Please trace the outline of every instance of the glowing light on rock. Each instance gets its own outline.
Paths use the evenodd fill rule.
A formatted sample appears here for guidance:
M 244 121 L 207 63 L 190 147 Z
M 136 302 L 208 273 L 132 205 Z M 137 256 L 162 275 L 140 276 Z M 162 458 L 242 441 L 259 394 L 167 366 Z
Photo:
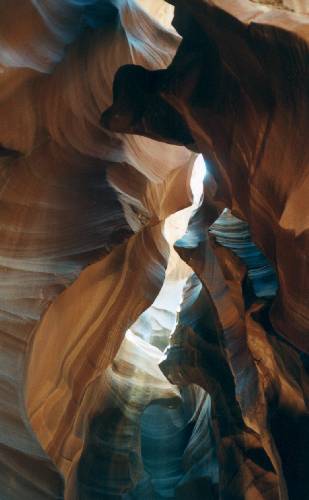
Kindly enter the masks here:
M 198 205 L 201 199 L 203 191 L 203 181 L 207 173 L 207 168 L 203 156 L 199 154 L 194 164 L 190 184 L 192 190 L 193 196 L 193 206 Z

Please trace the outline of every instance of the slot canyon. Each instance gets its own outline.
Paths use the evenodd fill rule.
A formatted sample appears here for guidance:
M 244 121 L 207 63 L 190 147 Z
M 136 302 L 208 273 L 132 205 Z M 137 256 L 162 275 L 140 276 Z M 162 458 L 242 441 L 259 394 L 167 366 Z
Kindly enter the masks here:
M 309 0 L 0 0 L 0 500 L 309 500 Z

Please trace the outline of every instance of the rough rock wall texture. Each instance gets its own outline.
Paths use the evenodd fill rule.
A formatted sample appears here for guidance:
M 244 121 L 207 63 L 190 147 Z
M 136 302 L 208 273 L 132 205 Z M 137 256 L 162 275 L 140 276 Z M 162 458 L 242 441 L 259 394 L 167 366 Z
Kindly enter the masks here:
M 156 500 L 164 498 L 279 499 L 309 498 L 308 356 L 309 352 L 308 227 L 308 54 L 309 26 L 305 3 L 284 1 L 281 9 L 245 0 L 176 0 L 167 5 L 163 1 L 101 0 L 3 0 L 0 4 L 0 170 L 1 174 L 0 249 L 0 500 L 91 499 Z M 190 177 L 196 152 L 203 153 L 209 171 L 204 180 L 203 202 L 191 219 L 187 233 L 174 247 L 187 265 L 180 265 L 166 240 L 168 231 L 163 229 L 167 217 L 192 203 Z M 172 274 L 175 287 L 186 281 L 176 327 L 163 358 L 160 349 L 167 343 L 176 312 L 153 301 Z M 174 4 L 174 28 L 169 27 Z
M 281 8 L 293 11 L 299 13 L 309 13 L 309 9 L 308 2 L 305 0 L 251 0 L 252 2 L 257 3 L 263 5 L 272 5 L 278 7 L 276 8 Z

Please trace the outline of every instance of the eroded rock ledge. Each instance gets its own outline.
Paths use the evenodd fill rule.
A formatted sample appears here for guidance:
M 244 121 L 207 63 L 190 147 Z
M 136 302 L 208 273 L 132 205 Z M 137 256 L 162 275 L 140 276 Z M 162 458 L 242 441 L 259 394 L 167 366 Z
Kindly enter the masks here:
M 11 0 L 0 5 L 0 172 L 1 183 L 0 240 L 0 500 L 85 500 L 240 499 L 306 499 L 309 495 L 309 412 L 309 316 L 308 261 L 309 236 L 308 63 L 309 22 L 304 2 L 283 0 L 281 9 L 264 2 L 214 0 L 134 1 L 57 0 L 27 1 Z M 207 164 L 202 200 L 196 201 L 186 234 L 171 249 L 165 224 L 169 216 L 190 206 L 194 198 L 190 181 L 196 153 L 203 154 Z M 179 306 L 154 302 L 168 282 L 167 293 L 182 296 Z

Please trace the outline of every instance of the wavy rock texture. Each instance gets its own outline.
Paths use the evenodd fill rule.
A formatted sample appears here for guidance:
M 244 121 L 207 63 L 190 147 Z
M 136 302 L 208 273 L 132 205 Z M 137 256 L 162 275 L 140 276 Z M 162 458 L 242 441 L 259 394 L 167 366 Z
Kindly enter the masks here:
M 309 497 L 308 414 L 309 377 L 308 250 L 308 53 L 309 27 L 306 3 L 299 0 L 266 1 L 138 0 L 3 0 L 0 4 L 0 171 L 1 175 L 0 250 L 0 500 L 79 499 L 83 500 L 244 499 L 297 499 Z M 209 173 L 200 172 L 200 195 L 193 186 L 198 181 L 194 161 L 197 153 L 203 153 Z
M 76 493 L 76 469 L 91 420 L 100 409 L 101 376 L 116 354 L 126 330 L 139 314 L 152 303 L 162 284 L 168 251 L 160 224 L 167 215 L 189 204 L 191 195 L 187 179 L 190 174 L 191 154 L 181 147 L 165 146 L 159 148 L 152 140 L 121 136 L 102 131 L 99 124 L 100 111 L 111 102 L 111 86 L 114 73 L 121 64 L 132 62 L 145 64 L 150 68 L 166 67 L 180 42 L 177 36 L 165 30 L 131 2 L 61 1 L 42 2 L 2 2 L 0 6 L 1 60 L 0 88 L 2 121 L 0 126 L 1 160 L 1 368 L 1 457 L 0 490 L 3 500 L 22 499 L 72 498 Z M 127 180 L 120 193 L 115 178 L 127 169 Z M 179 196 L 170 200 L 168 194 L 175 182 L 180 190 Z M 86 404 L 91 393 L 94 398 L 90 406 Z M 15 21 L 16 11 L 21 20 L 18 26 Z M 104 313 L 110 318 L 105 325 Z
M 162 368 L 171 382 L 180 385 L 194 382 L 210 392 L 219 466 L 219 480 L 207 482 L 214 496 L 217 487 L 220 498 L 296 498 L 308 496 L 308 480 L 306 473 L 309 461 L 306 445 L 308 438 L 308 373 L 307 368 L 309 319 L 308 310 L 308 172 L 309 160 L 305 134 L 308 127 L 308 18 L 289 11 L 242 0 L 233 3 L 219 0 L 211 2 L 171 1 L 175 8 L 174 26 L 183 38 L 172 64 L 164 71 L 148 71 L 139 66 L 125 66 L 115 76 L 113 106 L 102 115 L 102 124 L 110 130 L 135 133 L 187 146 L 203 154 L 211 174 L 206 182 L 204 207 L 193 217 L 188 235 L 177 244 L 180 255 L 193 269 L 204 286 L 197 299 L 186 306 L 186 298 Z M 131 81 L 139 79 L 138 101 L 130 99 Z M 246 223 L 233 218 L 227 211 L 212 225 L 225 206 Z M 294 4 L 295 11 L 302 12 L 302 6 Z
M 207 390 L 212 398 L 212 418 L 219 465 L 219 480 L 210 478 L 211 495 L 215 495 L 213 488 L 218 486 L 220 498 L 278 498 L 306 496 L 309 484 L 306 475 L 308 456 L 306 449 L 308 415 L 307 411 L 308 375 L 298 354 L 270 329 L 268 317 L 270 282 L 275 289 L 274 275 L 261 254 L 249 240 L 247 228 L 244 224 L 225 212 L 211 228 L 209 238 L 203 228 L 204 218 L 197 214 L 186 237 L 176 243 L 179 253 L 195 270 L 200 280 L 195 275 L 188 284 L 178 324 L 161 366 L 164 372 L 171 381 L 179 385 L 185 385 L 193 381 Z M 248 268 L 229 249 L 234 248 L 239 253 L 245 252 Z M 267 267 L 270 280 L 266 281 L 263 297 L 261 284 L 264 280 Z M 287 437 L 282 428 L 291 429 L 291 437 Z M 214 233 L 221 240 L 222 246 L 213 239 Z M 247 233 L 244 239 L 244 229 Z
M 231 208 L 234 214 L 249 223 L 254 240 L 276 267 L 280 286 L 278 294 L 271 311 L 271 320 L 274 328 L 298 348 L 309 352 L 308 281 L 304 278 L 307 274 L 308 224 L 308 151 L 305 132 L 308 128 L 308 74 L 307 70 L 309 31 L 308 17 L 281 10 L 265 9 L 245 0 L 233 3 L 221 1 L 210 3 L 197 0 L 189 4 L 183 1 L 174 2 L 176 6 L 174 25 L 183 38 L 177 54 L 169 68 L 164 72 L 148 72 L 140 67 L 125 67 L 118 72 L 114 84 L 114 105 L 103 116 L 103 123 L 114 130 L 125 130 L 192 146 L 204 154 L 217 183 L 215 199 L 218 206 Z M 139 102 L 125 99 L 131 79 L 136 79 L 139 74 Z M 305 215 L 300 218 L 295 216 L 300 212 Z M 177 116 L 177 128 L 173 126 Z

